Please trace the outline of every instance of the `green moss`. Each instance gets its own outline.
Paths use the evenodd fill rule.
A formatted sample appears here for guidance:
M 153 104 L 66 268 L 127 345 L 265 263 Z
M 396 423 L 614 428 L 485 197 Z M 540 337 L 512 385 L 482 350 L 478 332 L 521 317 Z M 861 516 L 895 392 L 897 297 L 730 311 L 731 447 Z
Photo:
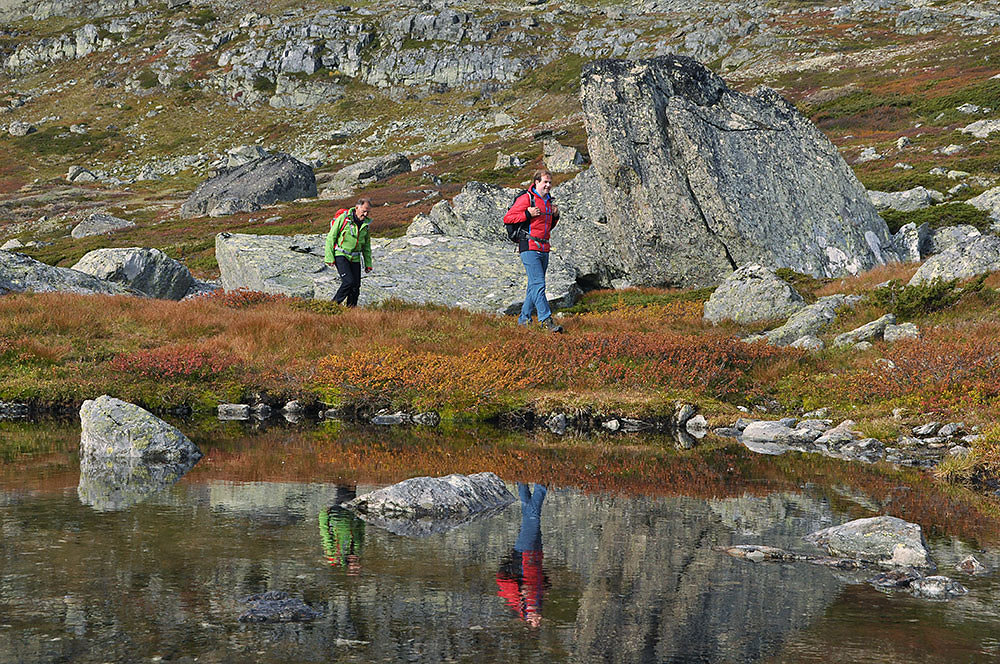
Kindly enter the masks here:
M 523 87 L 530 88 L 551 94 L 570 95 L 578 95 L 580 88 L 581 73 L 584 65 L 588 60 L 583 56 L 575 54 L 568 54 L 558 60 L 543 66 L 536 67 L 528 71 L 521 81 L 516 87 Z
M 892 233 L 896 233 L 904 224 L 915 223 L 918 227 L 924 223 L 928 223 L 931 228 L 936 228 L 964 224 L 973 226 L 982 232 L 988 232 L 993 222 L 988 213 L 966 203 L 956 202 L 932 206 L 911 212 L 905 212 L 890 210 L 880 213 Z
M 817 298 L 815 291 L 823 287 L 828 281 L 817 279 L 809 275 L 796 272 L 789 268 L 780 268 L 776 270 L 776 275 L 781 279 L 792 285 L 803 297 L 806 302 L 811 303 L 815 302 Z
M 568 314 L 579 314 L 595 312 L 606 312 L 626 308 L 668 304 L 674 302 L 705 302 L 712 294 L 714 287 L 685 291 L 662 293 L 653 293 L 640 290 L 596 291 L 586 294 L 578 305 L 561 310 Z
M 194 13 L 193 15 L 189 16 L 187 20 L 191 23 L 197 26 L 202 27 L 218 19 L 218 17 L 211 8 L 203 8 Z

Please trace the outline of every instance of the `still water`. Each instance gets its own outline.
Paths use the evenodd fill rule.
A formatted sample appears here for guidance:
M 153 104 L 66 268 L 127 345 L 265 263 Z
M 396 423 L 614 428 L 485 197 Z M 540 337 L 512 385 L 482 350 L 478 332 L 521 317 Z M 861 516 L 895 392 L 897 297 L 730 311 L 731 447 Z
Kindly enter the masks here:
M 425 434 L 420 439 L 370 429 L 251 432 L 216 425 L 193 436 L 207 456 L 180 480 L 157 485 L 153 473 L 132 475 L 131 487 L 109 487 L 88 468 L 81 475 L 73 426 L 0 424 L 4 452 L 0 482 L 0 663 L 17 662 L 662 662 L 1000 662 L 1000 583 L 994 575 L 974 579 L 954 571 L 955 563 L 969 553 L 998 569 L 997 524 L 977 499 L 925 494 L 920 480 L 824 461 L 755 458 L 732 445 L 716 453 L 676 452 L 660 441 L 632 439 L 613 448 L 483 432 Z M 753 542 L 807 552 L 800 536 L 819 528 L 882 512 L 922 521 L 939 570 L 965 583 L 970 594 L 945 603 L 876 591 L 857 574 L 802 564 L 755 563 L 729 558 L 714 547 Z M 496 515 L 419 537 L 395 534 L 335 509 L 340 500 L 432 468 L 439 474 L 493 469 L 540 512 L 538 527 L 523 519 L 520 500 Z M 252 624 L 239 622 L 245 596 L 269 590 L 285 591 L 323 614 L 310 623 Z

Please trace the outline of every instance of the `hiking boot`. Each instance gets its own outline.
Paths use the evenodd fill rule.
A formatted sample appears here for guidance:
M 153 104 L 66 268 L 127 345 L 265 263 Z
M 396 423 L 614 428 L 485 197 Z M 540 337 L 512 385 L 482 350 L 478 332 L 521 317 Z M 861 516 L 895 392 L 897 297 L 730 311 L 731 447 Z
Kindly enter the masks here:
M 555 324 L 550 317 L 541 322 L 540 325 L 543 330 L 554 333 L 561 333 L 564 331 L 562 326 Z
M 524 328 L 528 328 L 529 326 L 530 321 L 524 321 L 518 320 L 517 323 L 518 326 Z

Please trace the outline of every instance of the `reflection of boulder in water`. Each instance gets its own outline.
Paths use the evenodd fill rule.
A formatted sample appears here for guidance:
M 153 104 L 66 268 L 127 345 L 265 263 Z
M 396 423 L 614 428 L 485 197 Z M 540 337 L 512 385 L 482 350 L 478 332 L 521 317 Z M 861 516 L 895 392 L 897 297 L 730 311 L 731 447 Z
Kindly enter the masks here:
M 469 514 L 461 514 L 437 518 L 423 517 L 415 518 L 402 516 L 396 517 L 362 513 L 358 516 L 367 523 L 384 529 L 397 535 L 420 538 L 447 531 L 469 523 L 494 516 L 504 511 L 509 505 L 504 505 Z
M 84 456 L 81 460 L 80 478 L 78 486 L 78 495 L 82 503 L 100 511 L 114 511 L 127 509 L 176 482 L 196 464 L 194 458 L 183 462 L 151 462 L 145 463 L 138 459 L 115 459 Z

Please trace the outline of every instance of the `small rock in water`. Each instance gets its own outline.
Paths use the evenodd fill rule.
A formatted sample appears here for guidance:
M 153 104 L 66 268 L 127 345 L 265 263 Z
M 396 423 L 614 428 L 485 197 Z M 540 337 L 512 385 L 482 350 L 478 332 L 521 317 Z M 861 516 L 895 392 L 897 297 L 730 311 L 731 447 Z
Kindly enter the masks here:
M 914 581 L 921 578 L 921 574 L 913 568 L 909 567 L 903 567 L 889 570 L 868 579 L 868 583 L 878 588 L 890 589 L 903 588 L 908 587 Z
M 251 407 L 247 404 L 218 404 L 217 417 L 220 420 L 236 420 L 238 421 L 249 420 L 251 415 Z
M 988 573 L 989 570 L 976 558 L 972 555 L 969 555 L 956 565 L 956 569 L 962 572 L 973 575 Z
M 968 591 L 963 585 L 945 576 L 927 576 L 913 581 L 909 586 L 910 590 L 915 596 L 926 599 L 941 600 L 945 600 L 966 594 Z

